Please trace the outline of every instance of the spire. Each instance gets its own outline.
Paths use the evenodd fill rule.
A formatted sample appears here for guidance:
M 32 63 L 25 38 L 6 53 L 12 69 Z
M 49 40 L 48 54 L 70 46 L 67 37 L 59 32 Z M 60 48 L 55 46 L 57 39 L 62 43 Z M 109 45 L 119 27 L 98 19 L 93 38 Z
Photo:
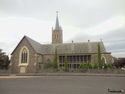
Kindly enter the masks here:
M 63 32 L 59 24 L 58 14 L 58 10 L 56 13 L 56 23 L 54 29 L 52 29 L 52 41 L 53 45 L 55 43 L 63 43 Z
M 61 30 L 61 27 L 59 25 L 58 15 L 58 11 L 56 11 L 57 14 L 56 19 L 55 30 Z

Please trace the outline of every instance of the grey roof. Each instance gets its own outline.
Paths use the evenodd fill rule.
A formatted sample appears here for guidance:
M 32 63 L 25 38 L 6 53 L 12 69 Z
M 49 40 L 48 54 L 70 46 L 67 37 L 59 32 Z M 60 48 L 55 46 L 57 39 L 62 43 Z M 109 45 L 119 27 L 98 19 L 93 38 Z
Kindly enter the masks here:
M 106 50 L 104 46 L 103 42 L 88 42 L 76 43 L 70 43 L 56 44 L 41 44 L 35 41 L 28 37 L 26 37 L 29 42 L 36 52 L 40 54 L 53 54 L 55 53 L 55 49 L 57 49 L 57 53 L 60 54 L 67 54 L 65 53 L 70 54 L 77 54 L 78 52 L 78 54 L 82 53 L 80 54 L 87 53 L 97 53 L 98 49 L 97 45 L 99 44 L 97 43 L 100 43 L 101 52 L 104 53 L 106 53 Z
M 26 38 L 29 42 L 33 48 L 37 53 L 41 53 L 42 48 L 41 50 L 41 44 L 37 42 L 26 36 L 25 35 Z
M 80 54 L 81 52 L 81 54 L 86 53 L 97 53 L 98 49 L 97 51 L 98 47 L 97 49 L 98 42 L 88 42 L 90 43 L 86 42 L 84 43 L 68 43 L 58 44 L 54 44 L 42 45 L 43 47 L 42 51 L 43 49 L 45 51 L 44 54 L 54 54 L 55 51 L 55 47 L 57 49 L 57 53 L 60 54 L 67 54 L 65 53 L 70 54 L 78 54 L 76 53 Z M 100 42 L 101 52 L 104 53 L 106 52 L 105 48 L 102 42 Z

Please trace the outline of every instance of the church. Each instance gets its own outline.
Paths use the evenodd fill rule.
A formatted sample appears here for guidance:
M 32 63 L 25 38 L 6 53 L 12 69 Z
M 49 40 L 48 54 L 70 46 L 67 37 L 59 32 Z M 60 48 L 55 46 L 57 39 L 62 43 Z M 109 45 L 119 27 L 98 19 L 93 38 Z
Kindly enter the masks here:
M 59 23 L 58 14 L 57 14 L 55 27 L 52 30 L 52 43 L 50 44 L 42 44 L 32 39 L 27 36 L 24 36 L 15 48 L 11 54 L 11 68 L 13 73 L 35 73 L 39 71 L 40 70 L 44 70 L 44 66 L 45 64 L 53 61 L 54 59 L 55 51 L 57 51 L 58 61 L 58 66 L 60 67 L 64 67 L 64 59 L 65 55 L 67 57 L 68 67 L 70 69 L 78 69 L 81 63 L 85 63 L 88 62 L 93 64 L 97 62 L 98 44 L 100 44 L 101 56 L 102 59 L 104 59 L 105 64 L 108 64 L 112 62 L 112 57 L 110 52 L 107 52 L 105 47 L 102 41 L 98 42 L 90 42 L 89 40 L 86 42 L 81 42 L 77 43 L 73 42 L 69 43 L 63 43 L 63 31 Z

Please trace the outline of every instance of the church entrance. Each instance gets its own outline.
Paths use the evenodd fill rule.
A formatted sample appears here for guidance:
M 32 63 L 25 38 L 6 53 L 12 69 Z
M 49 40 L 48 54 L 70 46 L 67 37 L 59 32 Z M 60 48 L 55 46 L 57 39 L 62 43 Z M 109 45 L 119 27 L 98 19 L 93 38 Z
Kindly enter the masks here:
M 26 71 L 26 67 L 25 66 L 21 66 L 20 69 L 20 73 L 25 73 Z

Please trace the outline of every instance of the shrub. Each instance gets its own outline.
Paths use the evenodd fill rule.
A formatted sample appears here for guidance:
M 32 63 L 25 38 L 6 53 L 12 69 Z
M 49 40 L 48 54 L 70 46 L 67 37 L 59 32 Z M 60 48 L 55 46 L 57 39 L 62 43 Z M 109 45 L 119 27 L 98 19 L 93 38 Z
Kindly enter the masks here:
M 59 69 L 65 70 L 65 67 L 59 67 Z
M 45 63 L 44 66 L 44 68 L 51 69 L 56 69 L 56 64 L 53 62 L 48 62 L 50 63 Z
M 85 63 L 85 62 L 81 64 L 80 65 L 80 69 L 92 69 L 93 68 L 91 64 L 89 63 Z
M 113 67 L 113 65 L 111 64 L 105 64 L 104 67 L 104 69 L 108 69 L 106 68 L 112 69 Z
M 93 69 L 98 69 L 99 65 L 98 67 L 98 64 L 94 64 L 93 67 Z
M 107 68 L 111 68 L 109 69 L 113 68 L 112 64 L 107 64 Z

